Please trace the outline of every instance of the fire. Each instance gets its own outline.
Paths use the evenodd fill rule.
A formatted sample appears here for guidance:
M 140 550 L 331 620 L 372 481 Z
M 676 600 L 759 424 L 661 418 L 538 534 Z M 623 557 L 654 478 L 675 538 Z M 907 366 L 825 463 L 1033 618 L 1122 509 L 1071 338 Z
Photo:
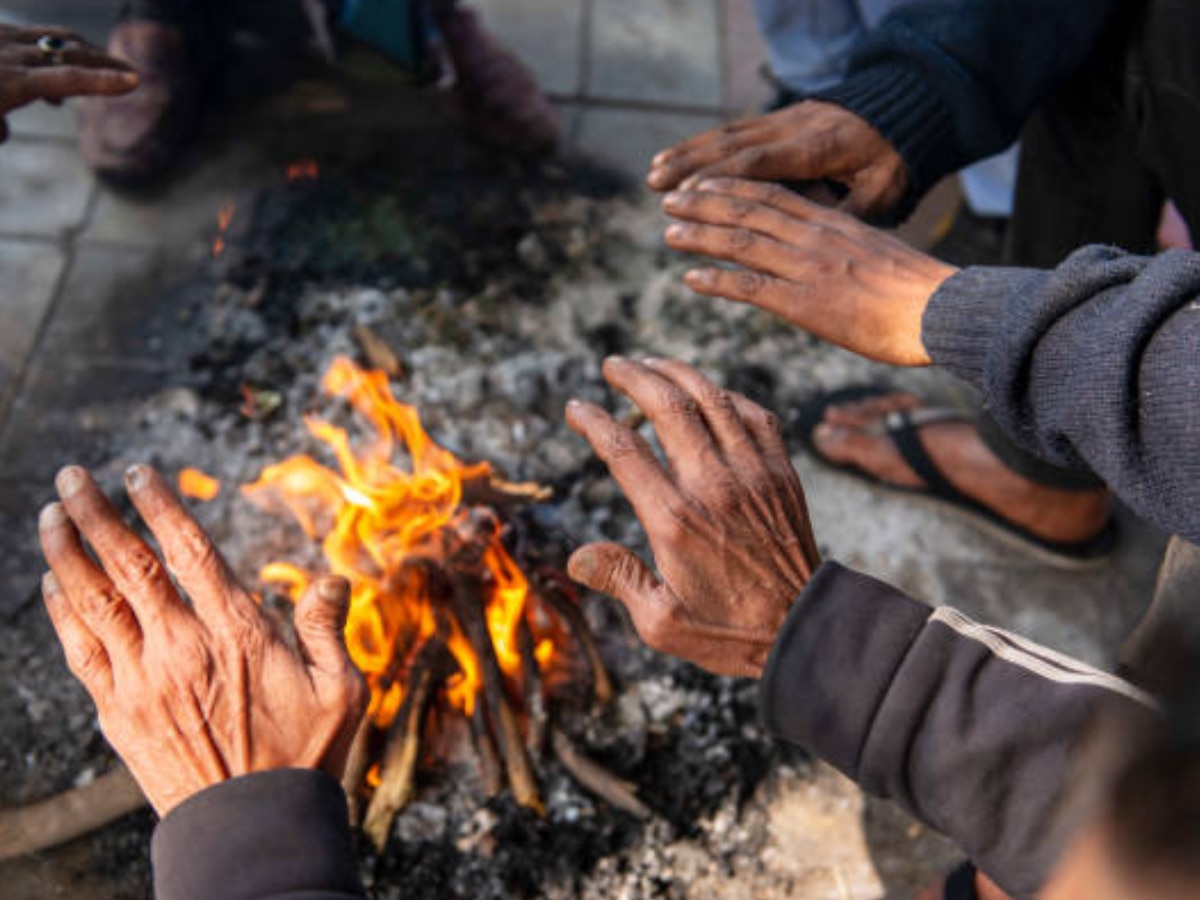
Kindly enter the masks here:
M 370 425 L 371 438 L 354 442 L 345 429 L 312 415 L 304 420 L 309 433 L 328 449 L 337 462 L 337 471 L 308 456 L 298 455 L 265 469 L 256 482 L 243 488 L 244 495 L 265 509 L 284 507 L 311 538 L 320 542 L 328 570 L 349 580 L 353 589 L 346 635 L 349 652 L 366 677 L 372 693 L 369 714 L 377 728 L 388 727 L 405 698 L 402 673 L 420 647 L 436 632 L 454 657 L 460 671 L 447 682 L 446 695 L 452 707 L 469 716 L 474 710 L 482 687 L 481 665 L 460 623 L 439 613 L 422 561 L 444 562 L 462 542 L 461 534 L 472 527 L 471 510 L 462 506 L 464 483 L 489 478 L 489 464 L 466 465 L 431 440 L 414 408 L 395 401 L 385 372 L 362 370 L 346 358 L 336 359 L 323 378 L 323 393 L 345 401 Z M 514 682 L 522 677 L 519 631 L 530 595 L 528 581 L 497 535 L 488 532 L 482 536 L 482 590 L 485 617 L 502 673 Z M 274 562 L 261 569 L 260 577 L 297 601 L 314 574 L 290 563 Z M 533 654 L 540 668 L 547 671 L 555 662 L 555 644 L 540 635 Z
M 226 235 L 236 213 L 236 204 L 231 200 L 226 200 L 218 210 L 217 223 L 217 233 L 213 239 L 211 250 L 213 258 L 218 258 L 223 255 L 227 247 Z
M 222 489 L 220 481 L 198 469 L 192 468 L 186 468 L 179 472 L 178 481 L 179 492 L 187 497 L 203 501 L 210 501 L 216 498 Z

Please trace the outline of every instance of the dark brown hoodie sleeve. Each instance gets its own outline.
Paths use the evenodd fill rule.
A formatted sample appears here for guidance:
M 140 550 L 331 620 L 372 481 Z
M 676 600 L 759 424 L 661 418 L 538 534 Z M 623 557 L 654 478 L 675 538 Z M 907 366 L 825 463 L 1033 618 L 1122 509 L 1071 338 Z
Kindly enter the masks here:
M 1043 885 L 1063 849 L 1059 816 L 1070 780 L 1070 765 L 1090 719 L 1101 704 L 1118 704 L 1142 715 L 1151 715 L 1155 701 L 1126 682 L 1013 634 L 977 624 L 950 607 L 929 607 L 878 581 L 827 561 L 795 604 L 776 641 L 762 681 L 762 710 L 767 731 L 828 761 L 870 793 L 896 801 L 925 823 L 956 840 L 974 862 L 1016 898 L 1032 898 Z
M 317 771 L 288 769 L 272 771 L 237 778 L 200 792 L 170 812 L 157 827 L 151 846 L 156 900 L 360 900 L 366 896 L 360 882 L 343 788 L 330 776 Z

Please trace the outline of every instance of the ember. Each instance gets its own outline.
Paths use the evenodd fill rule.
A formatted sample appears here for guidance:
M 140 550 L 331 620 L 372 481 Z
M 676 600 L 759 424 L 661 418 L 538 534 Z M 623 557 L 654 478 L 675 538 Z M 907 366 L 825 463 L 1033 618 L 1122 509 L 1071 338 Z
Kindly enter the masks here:
M 324 376 L 323 391 L 346 402 L 370 424 L 375 436 L 356 447 L 345 430 L 312 415 L 304 420 L 310 433 L 332 450 L 340 472 L 301 454 L 268 468 L 242 492 L 260 507 L 276 511 L 282 504 L 312 539 L 320 541 L 328 570 L 351 581 L 352 599 L 346 633 L 348 648 L 371 688 L 368 731 L 387 735 L 381 761 L 372 767 L 366 760 L 371 734 L 360 736 L 353 778 L 374 788 L 366 818 L 366 829 L 379 848 L 385 844 L 395 815 L 410 800 L 426 710 L 440 695 L 449 709 L 469 721 L 485 780 L 493 793 L 500 789 L 500 765 L 517 802 L 540 812 L 542 803 L 529 754 L 539 755 L 548 738 L 558 758 L 572 771 L 573 752 L 559 732 L 548 733 L 549 686 L 570 681 L 574 670 L 589 671 L 596 697 L 607 701 L 612 691 L 580 610 L 559 586 L 533 591 L 529 580 L 503 544 L 500 518 L 491 508 L 471 505 L 472 496 L 527 496 L 529 489 L 499 482 L 488 463 L 467 465 L 429 439 L 414 408 L 395 401 L 385 372 L 362 370 L 346 358 L 338 358 Z M 274 561 L 263 568 L 260 577 L 297 601 L 315 574 L 291 563 Z M 644 811 L 625 785 L 601 781 L 598 792 L 614 787 L 628 809 Z M 403 468 L 396 456 L 407 456 L 410 468 Z M 353 796 L 361 785 L 348 785 Z
M 217 479 L 195 468 L 186 468 L 179 472 L 178 481 L 179 492 L 187 497 L 203 501 L 211 501 L 219 495 L 221 490 L 221 484 Z
M 227 234 L 236 213 L 236 205 L 231 199 L 223 203 L 219 209 L 217 219 L 217 233 L 213 239 L 211 247 L 211 254 L 214 259 L 223 256 L 227 246 Z

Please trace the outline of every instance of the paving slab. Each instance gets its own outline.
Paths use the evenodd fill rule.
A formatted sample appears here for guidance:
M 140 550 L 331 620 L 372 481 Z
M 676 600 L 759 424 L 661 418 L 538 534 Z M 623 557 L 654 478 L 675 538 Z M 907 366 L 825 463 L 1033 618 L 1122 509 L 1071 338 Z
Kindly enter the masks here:
M 23 370 L 51 303 L 65 263 L 64 252 L 55 242 L 0 240 L 0 307 L 3 311 L 4 328 L 0 328 L 0 413 L 4 410 L 19 373 Z
M 0 154 L 0 234 L 6 235 L 57 238 L 82 225 L 93 188 L 92 176 L 81 161 L 72 143 L 16 138 L 6 144 Z
M 584 7 L 584 0 L 489 0 L 476 0 L 472 5 L 481 12 L 487 26 L 532 69 L 544 91 L 559 95 L 575 95 L 581 90 Z
M 237 202 L 240 194 L 265 181 L 272 174 L 282 178 L 281 172 L 269 173 L 264 167 L 256 147 L 251 144 L 230 141 L 201 160 L 193 160 L 163 189 L 151 195 L 130 194 L 102 188 L 99 193 L 88 226 L 81 236 L 82 241 L 146 248 L 166 247 L 203 252 L 203 243 L 215 233 L 219 210 L 228 202 Z
M 125 363 L 140 368 L 170 367 L 199 347 L 200 336 L 185 326 L 192 307 L 211 295 L 211 286 L 197 275 L 196 267 L 157 250 L 84 244 L 77 249 L 39 353 L 50 361 L 67 360 L 79 363 L 93 360 Z
M 759 31 L 754 12 L 753 0 L 722 0 L 724 31 L 725 96 L 724 105 L 731 115 L 739 118 L 757 114 L 772 97 L 773 89 L 763 75 L 763 68 L 767 59 L 766 49 Z
M 718 0 L 593 0 L 588 95 L 607 99 L 718 108 L 722 102 Z
M 650 160 L 657 152 L 718 123 L 719 117 L 667 112 L 594 107 L 583 110 L 580 119 L 577 144 L 579 150 L 622 171 L 640 182 L 648 170 Z

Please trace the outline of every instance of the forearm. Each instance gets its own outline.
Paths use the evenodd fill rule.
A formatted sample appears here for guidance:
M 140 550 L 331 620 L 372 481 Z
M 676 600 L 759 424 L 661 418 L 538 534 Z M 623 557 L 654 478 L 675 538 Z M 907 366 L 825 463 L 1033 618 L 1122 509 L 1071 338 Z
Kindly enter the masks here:
M 304 770 L 277 770 L 234 779 L 197 794 L 167 815 L 157 828 L 152 847 L 156 900 L 265 900 L 302 897 L 306 900 L 360 900 L 365 897 L 358 875 L 345 798 L 337 782 L 323 773 Z
M 930 300 L 923 319 L 922 339 L 933 361 L 980 388 L 988 412 L 1018 441 L 1053 464 L 1094 470 L 1126 504 L 1160 527 L 1194 541 L 1200 540 L 1200 459 L 1193 449 L 1200 444 L 1200 405 L 1195 400 L 1200 383 L 1200 312 L 1200 254 L 1173 252 L 1150 258 L 1132 256 L 1111 248 L 1093 247 L 1080 250 L 1054 271 L 970 268 L 947 280 Z
M 896 801 L 926 823 L 955 839 L 987 873 L 1016 897 L 1031 897 L 1040 888 L 1062 849 L 1052 835 L 1068 781 L 1070 760 L 1088 720 L 1103 702 L 1148 710 L 1150 699 L 1127 684 L 1009 634 L 979 626 L 950 609 L 933 610 L 886 585 L 827 562 L 797 602 L 775 646 L 763 680 L 763 717 L 771 734 L 800 745 L 833 764 L 869 792 Z
M 906 5 L 893 13 L 857 48 L 844 83 L 814 93 L 814 97 L 844 106 L 868 121 L 896 147 L 908 168 L 909 189 L 899 214 L 904 215 L 937 180 L 1012 144 L 1032 110 L 1084 63 L 1119 4 L 1119 0 L 958 0 L 928 0 Z

